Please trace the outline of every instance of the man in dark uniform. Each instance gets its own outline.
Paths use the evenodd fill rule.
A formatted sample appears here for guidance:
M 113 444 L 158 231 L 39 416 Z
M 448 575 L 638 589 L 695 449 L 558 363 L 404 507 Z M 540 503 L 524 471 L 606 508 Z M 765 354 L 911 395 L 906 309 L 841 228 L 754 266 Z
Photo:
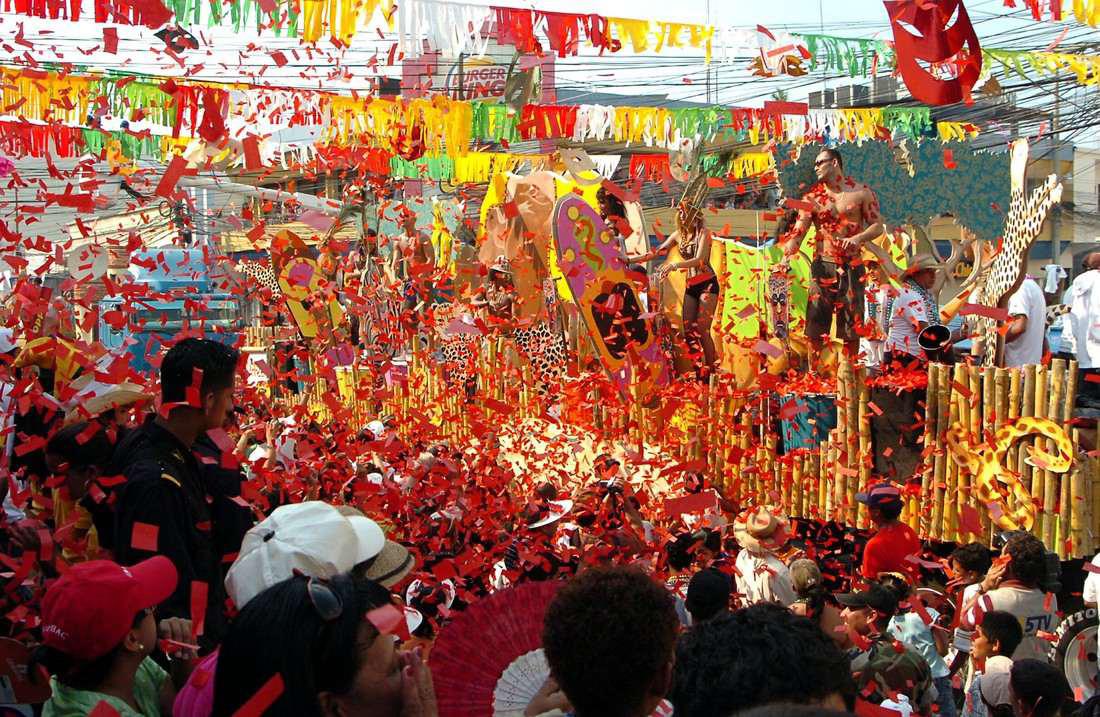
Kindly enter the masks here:
M 175 593 L 158 609 L 158 619 L 170 617 L 190 618 L 205 653 L 222 639 L 226 625 L 225 607 L 226 595 L 221 576 L 208 488 L 204 485 L 201 468 L 192 450 L 196 441 L 205 431 L 223 426 L 233 407 L 233 395 L 239 352 L 217 341 L 189 338 L 178 343 L 167 352 L 160 367 L 162 409 L 121 440 L 114 457 L 114 472 L 127 478 L 119 490 L 115 510 L 115 555 L 120 564 L 131 565 L 158 553 L 170 557 L 180 575 Z

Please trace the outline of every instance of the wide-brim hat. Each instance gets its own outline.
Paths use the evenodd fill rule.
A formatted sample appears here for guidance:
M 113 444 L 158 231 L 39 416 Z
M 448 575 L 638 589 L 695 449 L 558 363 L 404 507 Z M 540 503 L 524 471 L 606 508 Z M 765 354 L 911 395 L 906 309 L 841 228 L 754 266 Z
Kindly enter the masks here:
M 382 550 L 366 570 L 366 577 L 382 585 L 388 589 L 396 585 L 410 573 L 415 566 L 415 559 L 406 547 L 394 541 L 387 539 Z
M 738 515 L 733 524 L 735 536 L 741 546 L 751 551 L 760 552 L 778 550 L 790 540 L 790 526 L 788 518 L 776 509 L 766 506 L 759 507 L 745 511 Z
M 919 253 L 909 258 L 907 264 L 904 274 L 906 276 L 911 276 L 922 271 L 929 269 L 937 270 L 941 268 L 942 263 L 937 257 L 924 253 Z
M 122 383 L 111 386 L 90 386 L 87 393 L 80 393 L 73 398 L 76 403 L 66 414 L 63 423 L 65 427 L 119 408 L 153 402 L 156 397 L 136 384 Z

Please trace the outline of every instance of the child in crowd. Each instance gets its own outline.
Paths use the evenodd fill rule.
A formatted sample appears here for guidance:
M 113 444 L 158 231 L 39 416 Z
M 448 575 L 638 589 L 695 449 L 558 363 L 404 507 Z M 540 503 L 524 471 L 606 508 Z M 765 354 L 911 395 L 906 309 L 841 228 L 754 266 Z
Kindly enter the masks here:
M 1003 611 L 991 611 L 984 614 L 980 623 L 975 627 L 970 655 L 974 672 L 974 676 L 969 685 L 963 710 L 963 717 L 986 717 L 988 710 L 982 700 L 981 678 L 986 664 L 993 658 L 999 657 L 1010 658 L 1023 639 L 1023 630 L 1017 618 L 1010 613 Z
M 889 631 L 892 636 L 917 651 L 928 665 L 937 691 L 938 717 L 954 717 L 956 712 L 948 666 L 943 657 L 947 650 L 947 635 L 945 629 L 937 624 L 940 618 L 939 613 L 931 607 L 916 607 L 917 598 L 913 597 L 908 579 L 900 573 L 886 573 L 880 577 L 880 583 L 894 594 L 898 602 L 898 612 L 890 620 Z
M 968 664 L 972 637 L 971 631 L 959 626 L 959 619 L 967 606 L 980 595 L 981 583 L 992 564 L 992 554 L 988 547 L 979 543 L 968 543 L 956 548 L 949 558 L 951 579 L 947 586 L 947 592 L 958 607 L 954 622 L 955 631 L 953 643 L 954 653 L 950 663 L 951 674 L 955 674 L 961 667 Z
M 184 644 L 191 643 L 190 622 L 175 618 L 161 622 L 159 629 L 152 610 L 173 593 L 179 576 L 170 559 L 156 556 L 127 568 L 106 560 L 87 561 L 73 567 L 47 590 L 42 604 L 43 644 L 35 654 L 30 674 L 37 674 L 36 664 L 44 666 L 52 676 L 50 682 L 52 695 L 43 708 L 43 717 L 76 717 L 91 714 L 109 714 L 121 717 L 156 717 L 171 714 L 175 688 L 165 671 L 150 658 L 160 635 Z

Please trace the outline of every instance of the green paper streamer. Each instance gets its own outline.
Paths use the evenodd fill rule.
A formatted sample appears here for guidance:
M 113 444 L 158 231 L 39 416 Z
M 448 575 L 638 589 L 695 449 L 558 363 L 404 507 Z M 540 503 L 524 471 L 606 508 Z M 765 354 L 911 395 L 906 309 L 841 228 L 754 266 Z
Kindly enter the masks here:
M 851 77 L 861 77 L 870 75 L 876 53 L 879 58 L 879 64 L 884 68 L 891 68 L 894 64 L 893 50 L 883 41 L 879 40 L 848 38 L 819 34 L 802 34 L 795 36 L 802 39 L 811 55 L 809 65 L 811 70 L 823 69 L 830 72 L 844 73 Z
M 889 106 L 882 109 L 882 119 L 883 125 L 892 131 L 908 137 L 915 138 L 927 135 L 933 132 L 934 128 L 931 117 L 931 110 L 927 107 L 899 107 Z

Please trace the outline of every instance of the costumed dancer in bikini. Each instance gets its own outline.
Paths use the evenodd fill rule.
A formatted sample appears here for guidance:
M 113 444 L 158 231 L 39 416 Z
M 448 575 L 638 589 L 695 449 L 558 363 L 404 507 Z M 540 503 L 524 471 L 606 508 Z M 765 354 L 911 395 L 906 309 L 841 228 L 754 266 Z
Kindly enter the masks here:
M 815 173 L 818 180 L 802 199 L 810 206 L 799 209 L 799 218 L 785 241 L 783 263 L 788 264 L 791 257 L 799 252 L 804 236 L 812 224 L 816 228 L 814 257 L 811 264 L 812 284 L 807 309 L 806 332 L 814 356 L 819 356 L 824 347 L 835 314 L 837 337 L 844 345 L 848 361 L 854 361 L 858 354 L 860 336 L 855 329 L 864 316 L 864 269 L 861 257 L 861 248 L 882 235 L 884 230 L 877 199 L 870 187 L 844 175 L 842 158 L 838 150 L 827 148 L 820 151 L 815 161 Z
M 710 327 L 718 304 L 719 294 L 719 282 L 709 263 L 712 239 L 710 231 L 706 229 L 701 209 L 690 201 L 680 201 L 677 212 L 677 229 L 658 248 L 631 260 L 641 263 L 667 253 L 675 243 L 683 259 L 674 263 L 666 263 L 654 273 L 658 286 L 673 271 L 687 272 L 687 285 L 683 302 L 682 315 L 684 335 L 689 345 L 701 345 L 703 361 L 699 374 L 702 379 L 714 368 L 716 361 L 716 348 L 710 332 Z

